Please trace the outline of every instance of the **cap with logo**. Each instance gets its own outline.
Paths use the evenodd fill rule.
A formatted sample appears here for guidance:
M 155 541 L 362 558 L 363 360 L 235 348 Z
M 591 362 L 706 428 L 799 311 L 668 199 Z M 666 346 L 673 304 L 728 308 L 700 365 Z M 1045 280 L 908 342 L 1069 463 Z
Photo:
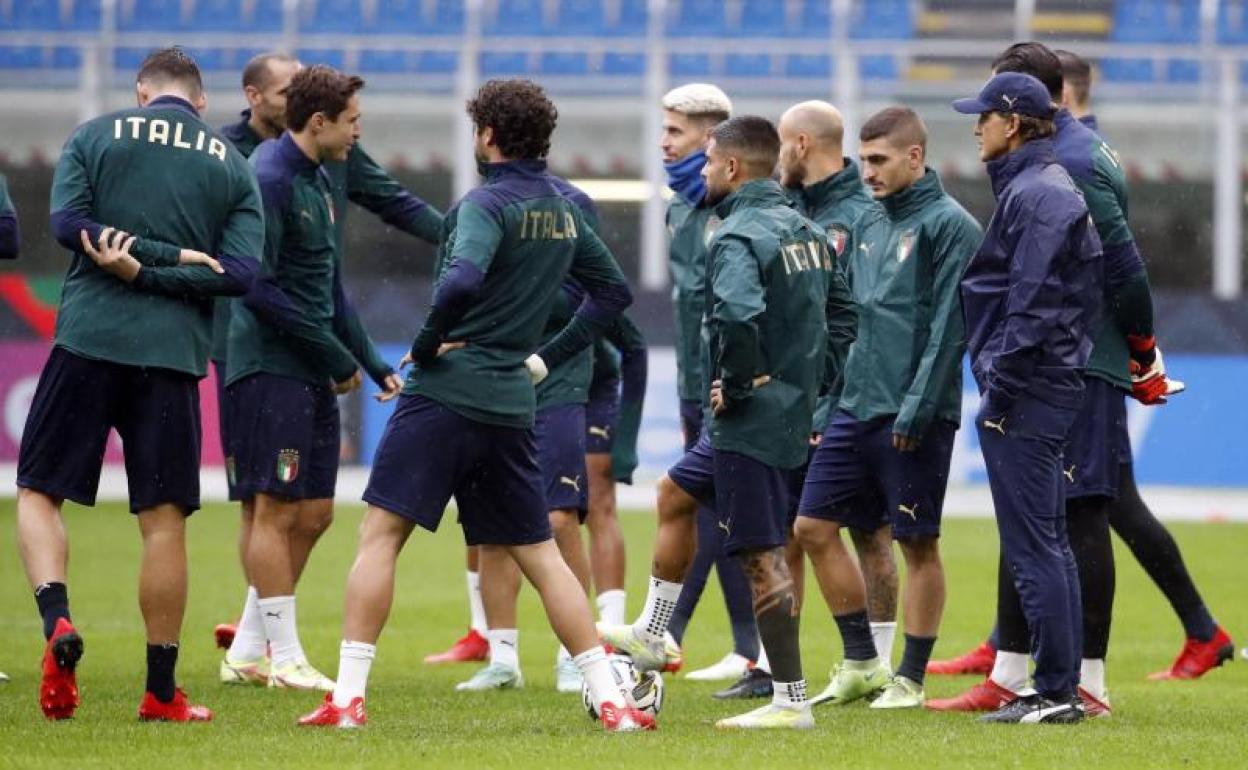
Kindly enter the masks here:
M 984 85 L 978 96 L 956 100 L 951 104 L 956 111 L 966 114 L 980 114 L 988 112 L 1013 113 L 1038 118 L 1051 119 L 1056 111 L 1046 87 L 1036 78 L 1028 74 L 1016 72 L 1003 72 L 995 75 Z

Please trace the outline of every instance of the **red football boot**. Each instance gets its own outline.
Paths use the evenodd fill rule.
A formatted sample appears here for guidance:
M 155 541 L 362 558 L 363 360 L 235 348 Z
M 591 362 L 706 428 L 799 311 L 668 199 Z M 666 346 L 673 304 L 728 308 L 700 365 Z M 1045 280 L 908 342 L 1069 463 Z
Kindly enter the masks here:
M 213 717 L 212 711 L 207 706 L 190 704 L 183 690 L 177 688 L 173 699 L 167 703 L 160 702 L 151 692 L 146 692 L 138 710 L 140 721 L 195 722 L 202 722 L 211 721 Z
M 46 718 L 52 720 L 71 718 L 80 702 L 75 672 L 78 663 L 83 653 L 83 641 L 68 618 L 58 618 L 53 633 L 47 642 L 42 662 L 42 677 L 40 689 L 40 705 Z
M 1112 711 L 1109 700 L 1107 696 L 1103 699 L 1097 698 L 1080 685 L 1077 689 L 1077 694 L 1083 702 L 1085 716 L 1089 718 L 1107 718 L 1112 715 Z
M 987 678 L 962 694 L 953 698 L 943 699 L 928 699 L 925 704 L 926 709 L 941 711 L 961 711 L 966 712 L 995 711 L 1020 697 L 1018 693 L 1014 692 L 999 685 Z
M 489 654 L 489 645 L 487 639 L 475 629 L 471 629 L 466 635 L 457 641 L 445 652 L 429 655 L 424 658 L 424 664 L 443 664 L 465 662 L 474 662 L 487 661 Z
M 214 636 L 216 646 L 221 649 L 228 650 L 231 646 L 237 631 L 237 624 L 229 624 L 223 623 L 214 627 Z
M 599 716 L 605 730 L 612 732 L 618 732 L 656 730 L 656 722 L 652 715 L 635 708 L 617 706 L 610 703 L 604 703 L 599 708 Z
M 339 708 L 333 702 L 332 693 L 327 693 L 321 705 L 314 711 L 298 719 L 298 726 L 311 726 L 334 727 L 348 729 L 361 727 L 366 724 L 367 718 L 362 697 L 353 698 L 346 708 Z
M 1217 626 L 1213 637 L 1206 642 L 1191 638 L 1187 639 L 1180 653 L 1169 669 L 1149 675 L 1149 680 L 1186 680 L 1198 678 L 1212 669 L 1232 659 L 1234 655 L 1234 646 L 1230 637 L 1222 627 Z
M 975 674 L 987 676 L 991 673 L 996 652 L 990 642 L 986 641 L 973 650 L 961 656 L 952 659 L 929 661 L 926 667 L 926 674 L 943 675 L 956 675 Z

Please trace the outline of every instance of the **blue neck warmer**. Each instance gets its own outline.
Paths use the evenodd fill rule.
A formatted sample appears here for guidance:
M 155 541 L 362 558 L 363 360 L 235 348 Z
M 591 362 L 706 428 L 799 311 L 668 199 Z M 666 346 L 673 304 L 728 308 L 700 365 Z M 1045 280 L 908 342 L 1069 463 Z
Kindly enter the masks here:
M 667 174 L 667 185 L 689 205 L 695 207 L 699 205 L 703 199 L 705 192 L 705 185 L 701 172 L 707 160 L 705 150 L 699 150 L 676 162 L 663 164 Z

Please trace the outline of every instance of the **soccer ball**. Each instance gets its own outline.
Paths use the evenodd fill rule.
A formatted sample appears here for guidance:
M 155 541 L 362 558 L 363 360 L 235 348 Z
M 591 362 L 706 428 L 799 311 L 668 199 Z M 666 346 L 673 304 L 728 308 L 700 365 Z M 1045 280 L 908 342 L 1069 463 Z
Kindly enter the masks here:
M 615 680 L 622 692 L 628 705 L 655 716 L 661 711 L 664 694 L 664 683 L 661 675 L 658 671 L 639 672 L 627 656 L 613 654 L 607 659 Z M 584 684 L 582 691 L 583 703 L 590 718 L 596 721 L 599 717 L 588 684 Z

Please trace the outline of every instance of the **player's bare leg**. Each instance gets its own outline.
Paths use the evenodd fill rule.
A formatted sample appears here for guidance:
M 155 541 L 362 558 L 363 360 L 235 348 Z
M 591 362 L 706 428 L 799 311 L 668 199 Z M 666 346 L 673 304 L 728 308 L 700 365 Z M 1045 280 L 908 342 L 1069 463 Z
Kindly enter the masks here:
M 658 483 L 658 524 L 649 590 L 641 616 L 630 626 L 599 626 L 603 640 L 621 652 L 630 655 L 640 670 L 677 670 L 681 663 L 679 648 L 667 641 L 667 626 L 679 598 L 684 578 L 694 558 L 697 543 L 696 524 L 697 501 L 665 474 Z
M 867 696 L 881 689 L 888 681 L 891 674 L 878 657 L 871 635 L 866 609 L 866 587 L 861 571 L 849 554 L 840 535 L 840 526 L 835 522 L 800 515 L 795 525 L 795 533 L 798 541 L 809 557 L 822 593 L 837 625 L 844 644 L 845 660 L 833 669 L 829 686 L 811 701 L 816 705 L 827 702 L 842 704 Z
M 591 595 L 591 565 L 581 535 L 580 519 L 577 510 L 556 510 L 549 513 L 549 519 L 556 543 L 565 561 L 585 591 L 587 598 Z M 579 670 L 573 662 L 571 654 L 566 647 L 560 647 L 556 659 L 556 689 L 560 692 L 572 693 L 581 691 L 582 683 Z
M 268 682 L 269 686 L 327 690 L 334 684 L 309 664 L 299 639 L 294 590 L 296 578 L 293 543 L 304 503 L 285 499 L 258 492 L 255 498 L 255 514 L 248 554 L 249 571 L 255 586 L 272 662 Z M 306 563 L 306 551 L 301 560 Z
M 518 639 L 517 606 L 522 577 L 520 568 L 504 546 L 481 545 L 474 548 L 478 555 L 481 595 L 487 626 L 486 636 L 489 647 L 489 664 L 455 687 L 458 691 L 473 692 L 524 686 L 518 659 Z
M 46 644 L 43 658 L 39 700 L 42 711 L 48 719 L 60 719 L 72 717 L 80 702 L 75 673 L 84 646 L 70 619 L 66 582 L 68 558 L 68 541 L 60 511 L 62 500 L 32 489 L 18 488 L 16 521 L 19 552 L 43 620 Z
M 944 607 L 946 594 L 944 573 L 939 551 L 939 539 L 932 537 L 899 539 L 900 546 L 906 565 L 906 582 L 904 592 L 904 612 L 905 642 L 902 660 L 896 675 L 871 707 L 881 709 L 921 707 L 925 701 L 923 686 L 925 671 L 935 643 Z
M 332 524 L 334 517 L 333 502 L 332 498 L 301 500 L 295 524 L 291 532 L 290 543 L 290 556 L 293 584 L 297 584 L 305 568 L 311 552 L 315 545 Z
M 872 532 L 849 529 L 866 587 L 867 609 L 873 639 L 878 655 L 886 664 L 891 665 L 891 655 L 895 639 L 899 588 L 898 571 L 893 549 L 892 526 L 885 525 Z
M 626 552 L 618 516 L 615 482 L 610 453 L 590 453 L 585 456 L 588 481 L 588 512 L 586 523 L 590 538 L 590 561 L 600 620 L 609 624 L 623 624 L 626 609 L 625 600 Z
M 736 717 L 719 721 L 716 726 L 722 729 L 746 729 L 777 728 L 800 729 L 813 727 L 814 723 L 807 697 L 806 681 L 802 672 L 799 638 L 799 622 L 800 602 L 788 563 L 789 549 L 779 548 L 745 551 L 738 555 L 750 583 L 756 620 L 764 647 L 768 652 L 773 679 L 773 699 L 770 704 Z
M 139 710 L 140 719 L 160 721 L 206 721 L 212 718 L 212 712 L 204 706 L 191 706 L 176 685 L 175 670 L 178 656 L 180 635 L 187 599 L 187 560 L 185 542 L 185 515 L 180 506 L 164 504 L 139 512 L 137 518 L 143 545 L 139 581 L 139 604 L 146 628 L 147 644 L 147 678 L 144 698 Z

